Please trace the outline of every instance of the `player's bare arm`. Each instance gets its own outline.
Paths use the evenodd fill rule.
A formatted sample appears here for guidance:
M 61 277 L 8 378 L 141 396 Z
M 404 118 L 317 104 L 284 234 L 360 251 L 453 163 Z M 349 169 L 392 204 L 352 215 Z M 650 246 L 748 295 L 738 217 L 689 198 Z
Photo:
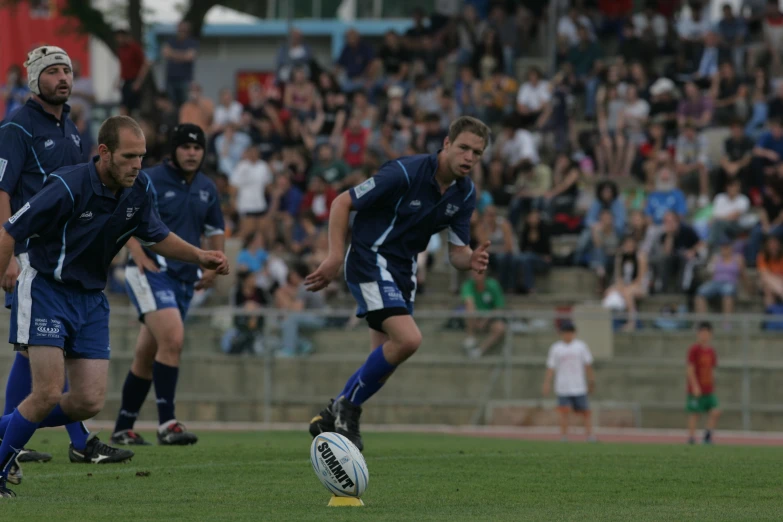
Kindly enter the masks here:
M 327 257 L 316 270 L 305 279 L 305 285 L 309 291 L 316 292 L 326 287 L 338 276 L 345 253 L 345 240 L 348 230 L 350 213 L 352 205 L 350 194 L 346 191 L 339 195 L 334 201 L 331 208 L 328 228 L 329 236 L 329 253 Z
M 154 272 L 159 272 L 159 269 L 156 263 L 145 254 L 143 248 L 136 238 L 131 237 L 128 241 L 126 245 L 133 260 L 136 264 L 140 273 L 147 271 Z
M 206 241 L 208 250 L 211 251 L 225 252 L 225 234 L 216 234 L 208 237 Z M 195 288 L 198 290 L 203 289 L 207 289 L 213 286 L 215 279 L 217 275 L 217 271 L 208 269 L 203 272 L 202 278 L 196 283 Z
M 449 258 L 451 265 L 460 270 L 465 271 L 472 270 L 478 273 L 484 273 L 488 267 L 489 259 L 489 254 L 487 250 L 490 245 L 490 241 L 486 241 L 479 246 L 476 250 L 471 249 L 470 246 L 458 246 L 453 244 L 449 244 Z
M 0 285 L 6 292 L 11 292 L 15 289 L 16 281 L 20 273 L 20 269 L 15 258 L 12 256 L 9 262 L 8 267 L 4 272 L 0 272 L 2 275 L 2 280 L 0 281 Z M 10 195 L 6 192 L 0 190 L 0 223 L 6 223 L 11 216 L 11 208 Z
M 0 227 L 0 274 L 5 274 L 13 257 L 15 243 L 15 239 L 8 233 L 4 227 Z
M 191 245 L 180 238 L 174 233 L 170 233 L 165 239 L 155 244 L 148 247 L 156 253 L 168 258 L 198 265 L 206 269 L 214 270 L 220 275 L 227 275 L 229 272 L 229 266 L 227 258 L 223 252 L 210 250 L 208 251 L 197 248 Z

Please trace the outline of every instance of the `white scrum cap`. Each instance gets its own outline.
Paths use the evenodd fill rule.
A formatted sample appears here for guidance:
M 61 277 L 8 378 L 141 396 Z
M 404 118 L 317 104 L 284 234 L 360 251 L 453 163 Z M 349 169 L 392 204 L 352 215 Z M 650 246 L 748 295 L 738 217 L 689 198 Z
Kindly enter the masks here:
M 39 77 L 42 72 L 49 67 L 55 65 L 66 65 L 72 69 L 72 62 L 66 51 L 61 48 L 53 46 L 41 46 L 28 53 L 28 58 L 24 65 L 26 67 L 28 79 L 28 85 L 31 91 L 36 95 L 40 95 L 40 91 L 38 83 Z

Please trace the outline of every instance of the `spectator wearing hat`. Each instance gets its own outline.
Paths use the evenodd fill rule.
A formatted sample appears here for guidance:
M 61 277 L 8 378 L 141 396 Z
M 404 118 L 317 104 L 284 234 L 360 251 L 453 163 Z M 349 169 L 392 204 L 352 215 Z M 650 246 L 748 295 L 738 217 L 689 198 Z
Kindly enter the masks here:
M 650 88 L 651 101 L 650 112 L 650 120 L 661 122 L 665 127 L 667 135 L 672 138 L 676 137 L 678 125 L 678 111 L 679 103 L 677 97 L 678 95 L 676 87 L 673 81 L 666 77 L 657 79 Z
M 560 416 L 560 426 L 561 440 L 568 441 L 569 413 L 573 411 L 582 416 L 587 440 L 592 442 L 596 440 L 592 433 L 591 413 L 587 394 L 593 392 L 595 382 L 592 364 L 593 358 L 589 348 L 585 342 L 576 338 L 576 329 L 572 321 L 564 321 L 559 328 L 560 340 L 554 343 L 550 348 L 546 364 L 547 368 L 542 389 L 544 397 L 550 395 L 554 379 L 554 389 L 558 402 L 558 409 Z

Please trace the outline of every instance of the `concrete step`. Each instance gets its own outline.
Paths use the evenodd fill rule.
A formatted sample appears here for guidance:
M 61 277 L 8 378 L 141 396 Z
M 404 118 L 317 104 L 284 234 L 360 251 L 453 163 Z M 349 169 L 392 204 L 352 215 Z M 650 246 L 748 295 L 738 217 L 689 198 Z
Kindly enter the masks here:
M 671 332 L 645 330 L 632 333 L 615 333 L 614 342 L 615 357 L 638 358 L 658 358 L 684 361 L 688 350 L 695 340 L 695 334 L 691 331 Z M 742 360 L 747 350 L 748 361 L 759 363 L 777 361 L 783 363 L 783 355 L 780 348 L 780 338 L 779 334 L 751 331 L 746 339 L 740 332 L 726 332 L 716 328 L 713 344 L 719 355 L 719 359 Z

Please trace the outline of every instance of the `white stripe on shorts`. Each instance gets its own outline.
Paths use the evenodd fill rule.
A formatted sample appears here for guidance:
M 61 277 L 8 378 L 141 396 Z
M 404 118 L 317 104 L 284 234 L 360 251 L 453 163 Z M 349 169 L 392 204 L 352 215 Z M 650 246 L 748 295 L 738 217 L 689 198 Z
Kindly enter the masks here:
M 377 282 L 369 282 L 367 283 L 360 283 L 360 289 L 367 307 L 367 311 L 372 311 L 384 309 L 384 305 L 379 285 Z
M 16 323 L 17 328 L 16 337 L 17 344 L 28 344 L 30 338 L 32 299 L 32 289 L 33 279 L 37 276 L 37 271 L 29 265 L 26 261 L 18 280 L 17 293 L 17 316 Z
M 157 310 L 156 302 L 151 288 L 147 279 L 146 275 L 139 272 L 138 267 L 134 266 L 126 266 L 125 275 L 127 281 L 135 297 L 139 307 L 139 314 L 145 314 Z

